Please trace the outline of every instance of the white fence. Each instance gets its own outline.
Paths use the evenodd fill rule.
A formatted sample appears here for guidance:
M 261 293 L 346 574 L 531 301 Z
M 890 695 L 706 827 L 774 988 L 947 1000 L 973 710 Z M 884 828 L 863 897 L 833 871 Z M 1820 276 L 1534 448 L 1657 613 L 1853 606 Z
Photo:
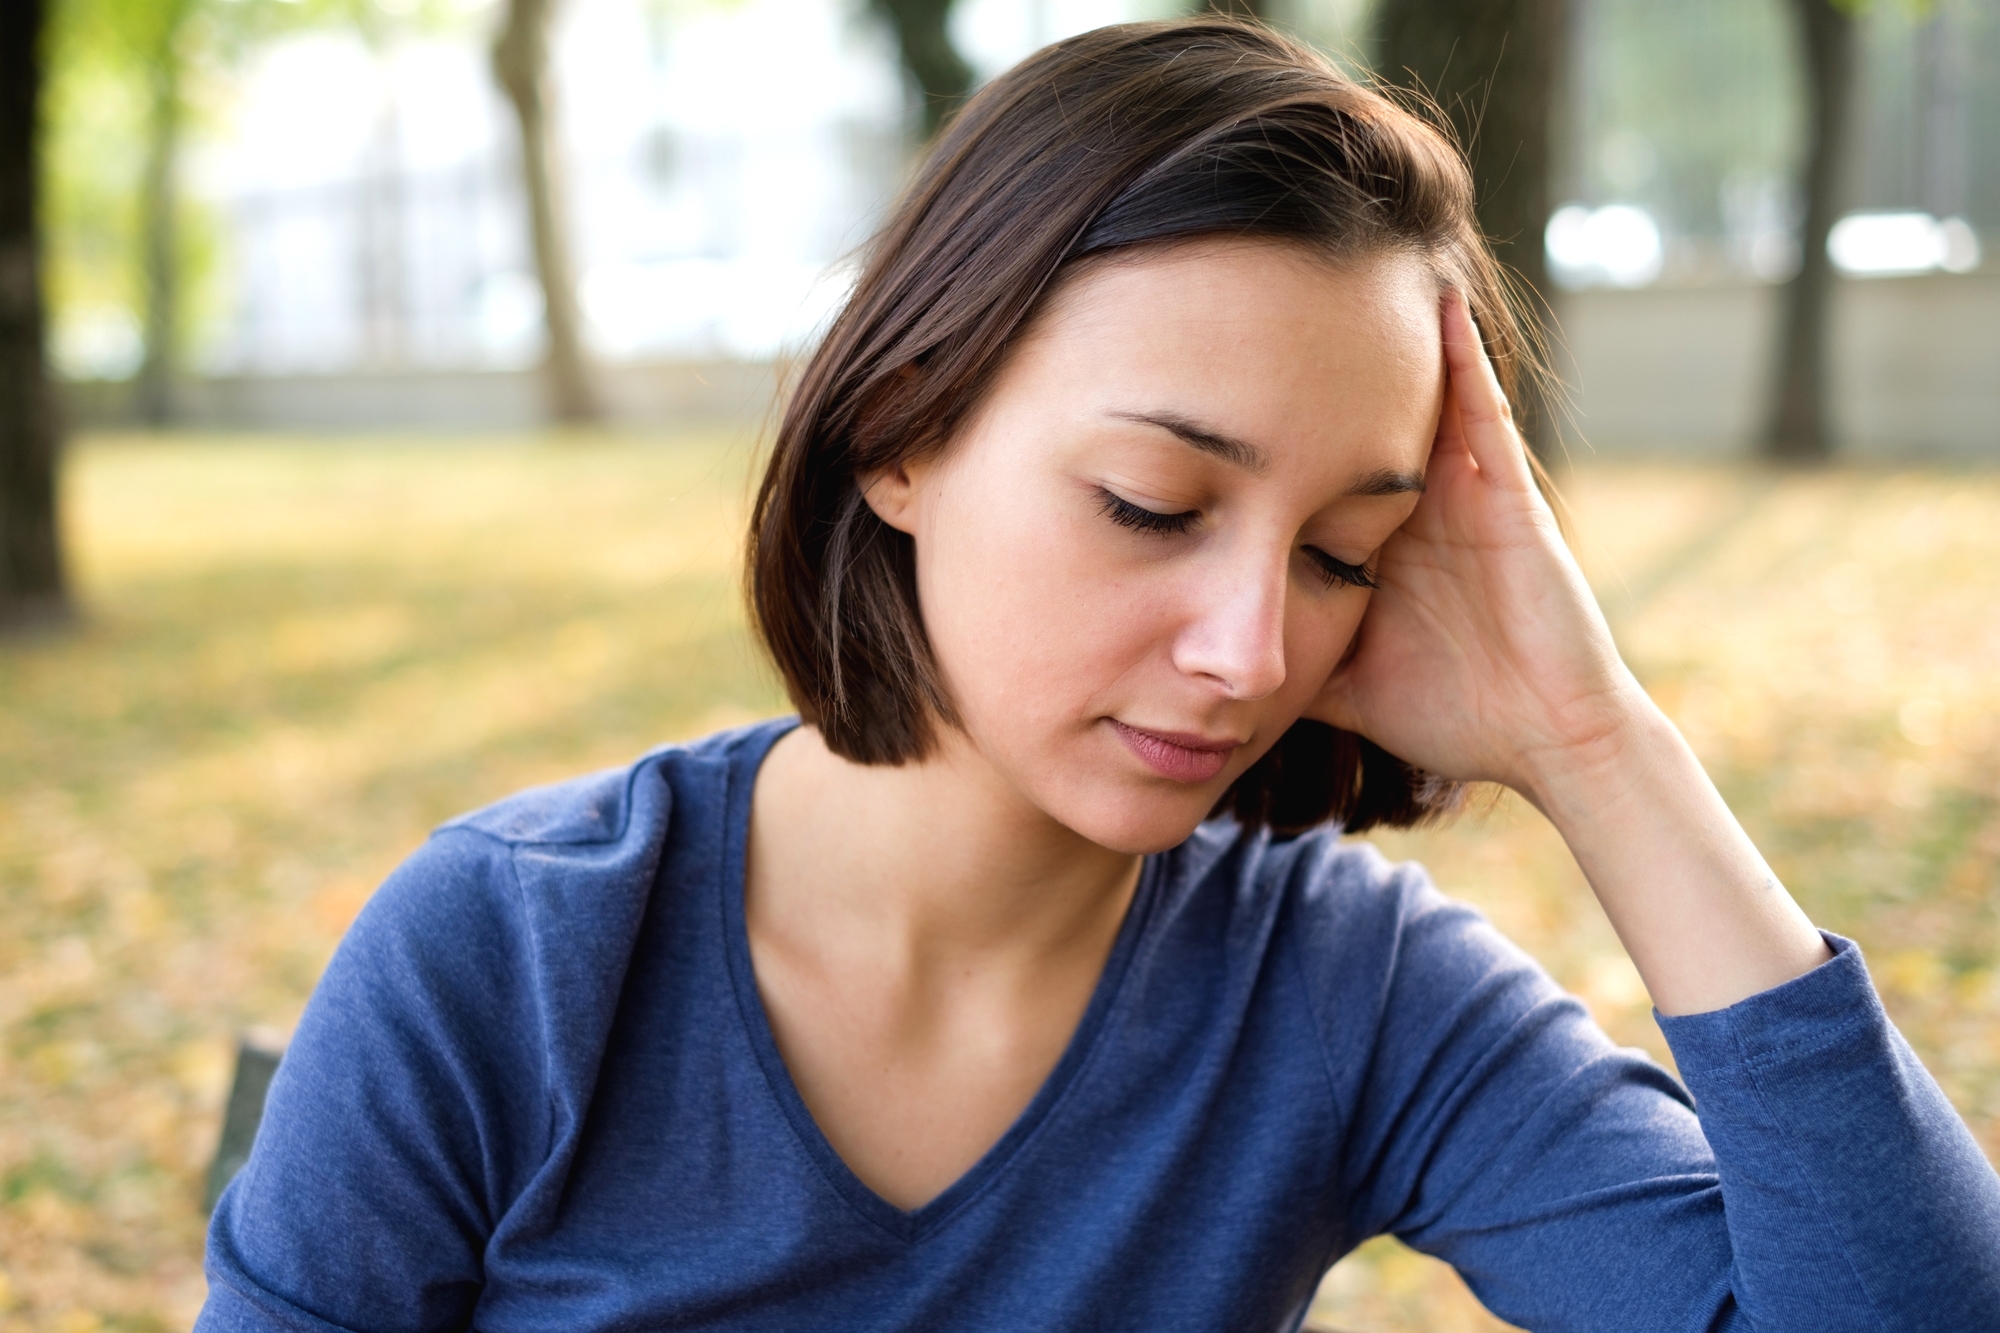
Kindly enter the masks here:
M 1569 447 L 1577 457 L 1630 455 L 1725 456 L 1752 450 L 1764 409 L 1779 291 L 1771 285 L 1572 292 L 1561 305 L 1578 434 Z M 1842 281 L 1836 294 L 1833 363 L 1835 429 L 1843 455 L 1871 458 L 2000 459 L 2000 273 Z M 187 424 L 241 429 L 528 428 L 543 420 L 542 383 L 531 369 L 485 371 L 417 370 L 362 374 L 217 376 L 184 385 L 182 404 Z M 599 369 L 614 419 L 663 426 L 697 424 L 751 430 L 767 424 L 780 371 L 768 361 L 641 361 Z M 114 426 L 124 421 L 125 385 L 72 385 L 73 414 L 80 425 Z
M 1571 445 L 1578 457 L 1635 452 L 1722 454 L 1744 451 L 1759 434 L 1769 382 L 1779 288 L 1749 283 L 1724 286 L 1587 291 L 1566 295 L 1559 306 L 1582 447 Z M 1842 281 L 1833 302 L 1832 403 L 1840 451 L 1853 456 L 2000 458 L 2000 274 L 1989 269 L 1976 273 Z

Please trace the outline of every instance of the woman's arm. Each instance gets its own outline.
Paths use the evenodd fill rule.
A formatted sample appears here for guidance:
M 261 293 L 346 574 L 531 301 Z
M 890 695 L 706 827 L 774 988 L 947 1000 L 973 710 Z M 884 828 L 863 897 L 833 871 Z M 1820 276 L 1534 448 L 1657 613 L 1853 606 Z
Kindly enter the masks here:
M 1830 956 L 1817 931 L 1772 875 L 1680 736 L 1627 670 L 1540 491 L 1462 296 L 1445 297 L 1442 332 L 1449 386 L 1420 506 L 1382 553 L 1378 592 L 1349 661 L 1329 684 L 1314 715 L 1365 734 L 1414 764 L 1453 777 L 1503 782 L 1537 805 L 1565 837 L 1663 1014 L 1716 1010 L 1802 974 Z
M 2000 1327 L 2000 1187 L 1967 1131 L 1882 1012 L 1855 949 L 1843 940 L 1830 963 L 1722 1011 L 1662 1020 L 1695 1101 L 1639 1052 L 1617 1049 L 1577 1003 L 1473 911 L 1438 895 L 1415 867 L 1381 868 L 1367 885 L 1353 880 L 1352 860 L 1299 915 L 1301 970 L 1344 1126 L 1336 1190 L 1350 1242 L 1387 1231 L 1452 1264 L 1489 1308 L 1515 1325 L 1548 1332 L 1827 1333 L 1843 1330 L 1945 1333 Z
M 251 1157 L 216 1206 L 207 1250 L 208 1299 L 195 1327 L 199 1333 L 430 1333 L 468 1327 L 484 1281 L 484 1248 L 495 1221 L 546 1151 L 549 1128 L 534 992 L 525 983 L 529 951 L 504 848 L 472 832 L 437 835 L 390 877 L 346 936 L 315 991 L 276 1076 Z
M 1824 940 L 1769 869 L 1672 723 L 1642 696 L 1619 727 L 1579 750 L 1543 757 L 1520 789 L 1555 825 L 1579 864 L 1663 1015 L 1682 1015 L 1719 1010 L 1806 973 L 1832 956 Z
M 1540 807 L 1565 838 L 1653 995 L 1714 1155 L 1725 1207 L 1703 1220 L 1668 1202 L 1629 1198 L 1606 1217 L 1648 1217 L 1660 1238 L 1718 1227 L 1727 1235 L 1727 1299 L 1758 1329 L 2000 1327 L 2000 1181 L 1945 1098 L 1889 1022 L 1852 947 L 1819 934 L 1774 878 L 1685 743 L 1627 670 L 1534 478 L 1462 298 L 1448 294 L 1442 317 L 1449 387 L 1422 503 L 1381 555 L 1380 586 L 1352 653 L 1318 701 L 1313 715 L 1366 735 L 1412 763 L 1450 777 L 1504 782 Z M 1543 1114 L 1568 1127 L 1538 1147 L 1512 1138 L 1502 1159 L 1467 1174 L 1491 1194 L 1483 1224 L 1468 1226 L 1456 1205 L 1429 1242 L 1476 1271 L 1484 1242 L 1534 1226 L 1513 1216 L 1543 1188 L 1560 1192 L 1603 1135 L 1578 1126 L 1600 1125 L 1634 1188 L 1654 1175 L 1649 1135 L 1558 1088 Z M 1539 1282 L 1615 1284 L 1631 1274 L 1599 1272 L 1607 1220 L 1588 1225 L 1597 1241 L 1549 1248 Z M 1520 1277 L 1512 1247 L 1488 1254 L 1493 1283 Z

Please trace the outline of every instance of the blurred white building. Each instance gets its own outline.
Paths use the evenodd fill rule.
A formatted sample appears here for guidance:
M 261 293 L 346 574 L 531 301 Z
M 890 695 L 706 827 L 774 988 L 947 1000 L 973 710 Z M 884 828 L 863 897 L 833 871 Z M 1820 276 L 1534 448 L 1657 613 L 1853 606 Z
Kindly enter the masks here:
M 844 294 L 850 257 L 895 191 L 907 161 L 909 103 L 891 35 L 859 0 L 567 0 L 554 35 L 554 98 L 570 236 L 590 344 L 603 359 L 768 358 L 807 339 Z M 373 49 L 350 31 L 299 36 L 264 49 L 244 72 L 226 130 L 201 151 L 193 185 L 225 222 L 225 291 L 202 359 L 210 372 L 255 375 L 366 369 L 508 367 L 531 363 L 540 353 L 540 312 L 516 170 L 517 132 L 486 64 L 493 0 L 470 0 L 466 20 L 443 33 L 408 32 Z M 1173 11 L 1155 0 L 964 0 L 954 22 L 959 47 L 985 76 L 1050 40 L 1098 25 Z
M 541 354 L 540 306 L 516 174 L 516 129 L 486 64 L 497 0 L 449 0 L 458 21 L 370 46 L 354 32 L 298 36 L 259 50 L 207 125 L 188 183 L 220 226 L 211 327 L 195 349 L 204 378 L 188 385 L 188 419 L 239 423 L 522 423 L 541 419 L 535 376 L 461 373 L 529 367 Z M 910 105 L 890 35 L 860 0 L 562 0 L 552 79 L 579 296 L 616 410 L 636 420 L 719 413 L 747 423 L 768 405 L 772 376 L 757 364 L 805 343 L 846 291 L 846 260 L 869 233 L 906 171 Z M 1799 130 L 1785 13 L 1779 0 L 1580 0 L 1567 168 L 1546 239 L 1563 298 L 1564 349 L 1583 431 L 1605 447 L 1737 448 L 1757 432 L 1777 288 L 1799 263 L 1798 204 L 1789 183 Z M 1920 9 L 1879 4 L 1868 9 L 1848 216 L 1829 247 L 1845 280 L 1835 300 L 1834 383 L 1848 444 L 1866 451 L 1989 455 L 2000 448 L 2000 406 L 1989 350 L 2000 337 L 2000 141 L 1974 130 L 2000 121 L 2000 82 L 1976 76 L 2000 57 L 2000 0 L 1938 0 Z M 1072 31 L 1180 10 L 1174 0 L 958 0 L 953 38 L 983 77 Z M 138 363 L 137 319 L 113 310 L 96 342 L 57 330 L 58 359 L 80 378 L 119 379 Z M 1370 0 L 1290 0 L 1294 22 L 1327 49 L 1363 56 Z M 412 0 L 376 0 L 390 32 Z

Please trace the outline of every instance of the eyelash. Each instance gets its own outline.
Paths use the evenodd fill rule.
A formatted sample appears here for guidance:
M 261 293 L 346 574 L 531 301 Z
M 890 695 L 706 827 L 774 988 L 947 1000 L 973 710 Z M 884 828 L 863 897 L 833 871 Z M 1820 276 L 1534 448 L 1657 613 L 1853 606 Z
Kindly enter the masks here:
M 1116 524 L 1139 531 L 1162 534 L 1179 534 L 1187 531 L 1199 516 L 1199 511 L 1192 510 L 1175 513 L 1166 513 L 1150 510 L 1125 500 L 1109 490 L 1100 490 L 1102 513 Z
M 1199 517 L 1199 511 L 1192 510 L 1175 513 L 1160 513 L 1132 503 L 1107 490 L 1100 490 L 1100 508 L 1105 517 L 1121 526 L 1141 532 L 1165 535 L 1176 535 L 1187 532 Z M 1347 563 L 1317 549 L 1307 548 L 1315 569 L 1329 587 L 1353 587 L 1373 589 L 1379 586 L 1374 573 L 1364 565 Z
M 1308 553 L 1312 558 L 1316 568 L 1330 588 L 1343 586 L 1370 589 L 1380 587 L 1374 572 L 1365 565 L 1347 563 L 1319 550 L 1309 548 Z

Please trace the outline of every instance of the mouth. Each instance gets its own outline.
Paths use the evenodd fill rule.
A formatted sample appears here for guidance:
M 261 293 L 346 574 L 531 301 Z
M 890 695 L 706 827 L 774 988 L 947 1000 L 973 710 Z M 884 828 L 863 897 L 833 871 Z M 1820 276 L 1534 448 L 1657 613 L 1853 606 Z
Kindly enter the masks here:
M 1211 780 L 1222 771 L 1231 755 L 1241 742 L 1228 739 L 1212 739 L 1191 733 L 1157 732 L 1132 727 L 1115 719 L 1106 719 L 1131 752 L 1158 775 L 1181 783 L 1196 784 Z

